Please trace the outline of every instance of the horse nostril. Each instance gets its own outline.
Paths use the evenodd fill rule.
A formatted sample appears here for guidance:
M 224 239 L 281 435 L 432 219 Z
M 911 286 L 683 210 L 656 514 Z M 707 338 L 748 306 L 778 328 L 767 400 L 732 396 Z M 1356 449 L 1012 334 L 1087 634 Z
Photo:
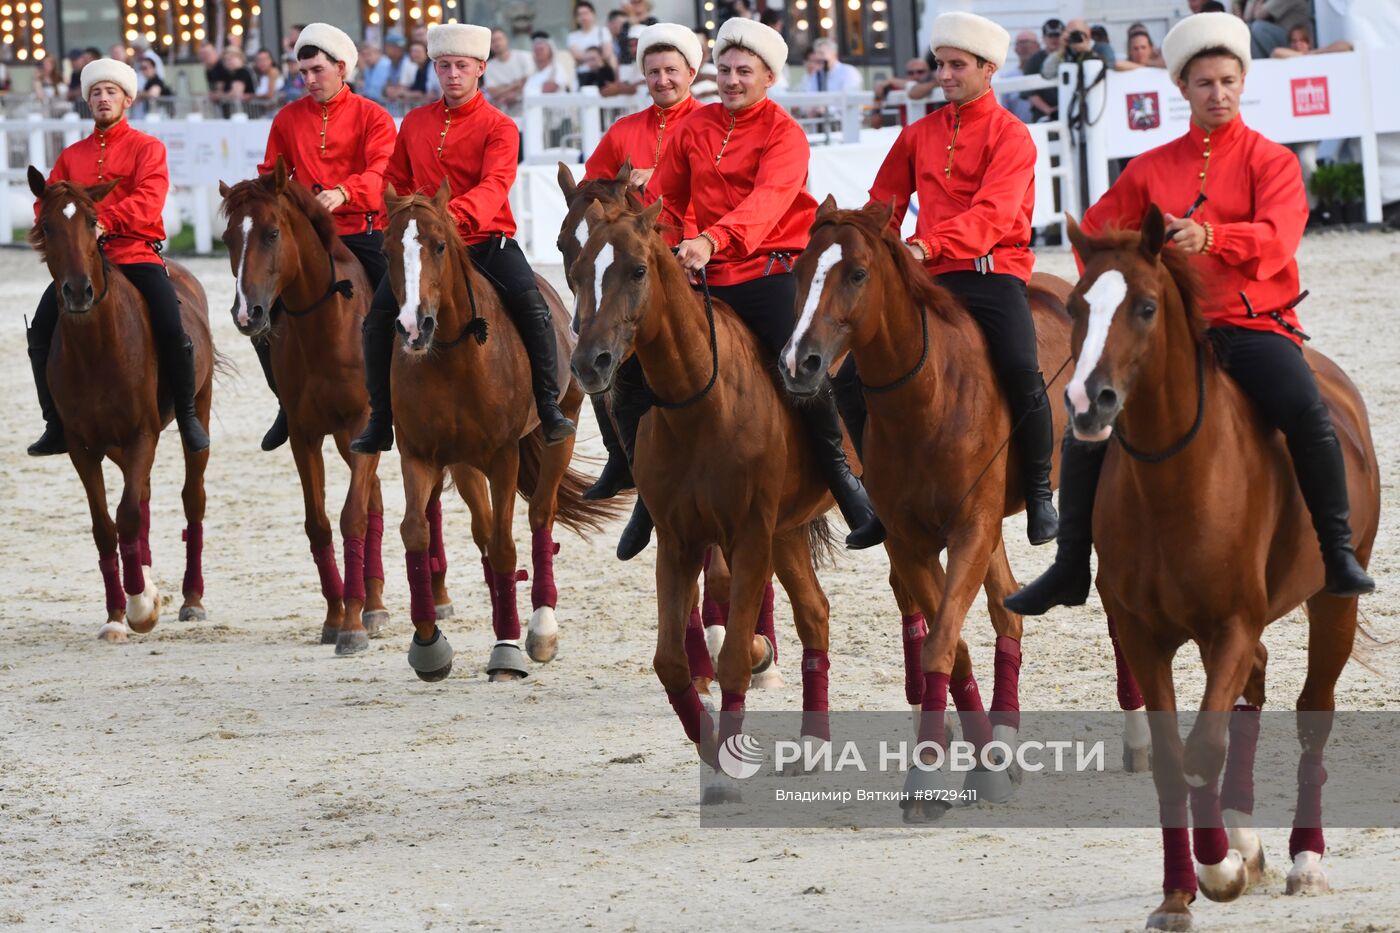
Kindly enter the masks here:
M 423 317 L 420 329 L 423 334 L 431 334 L 435 329 L 435 318 L 430 315 Z
M 1096 395 L 1096 406 L 1101 409 L 1110 410 L 1116 410 L 1119 402 L 1119 396 L 1115 389 L 1111 387 L 1102 387 Z
M 800 363 L 798 367 L 799 373 L 805 376 L 809 376 L 818 371 L 822 368 L 822 361 L 819 354 L 813 353 L 805 357 Z
M 595 372 L 607 372 L 611 367 L 613 359 L 611 352 L 603 351 L 596 355 L 593 363 Z
M 95 293 L 92 284 L 89 282 L 84 289 L 85 298 L 90 301 L 94 298 Z
M 250 311 L 250 316 L 252 320 L 256 321 L 261 319 L 264 313 L 264 308 L 260 305 L 253 305 Z

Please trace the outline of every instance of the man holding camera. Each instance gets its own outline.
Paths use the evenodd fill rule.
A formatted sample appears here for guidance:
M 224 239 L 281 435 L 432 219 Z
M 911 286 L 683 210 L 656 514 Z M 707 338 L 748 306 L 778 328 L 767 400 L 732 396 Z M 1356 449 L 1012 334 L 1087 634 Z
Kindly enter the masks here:
M 1092 37 L 1088 23 L 1080 17 L 1067 22 L 1061 49 L 1045 58 L 1041 70 L 1042 77 L 1052 79 L 1056 77 L 1060 65 L 1067 63 L 1073 64 L 1093 59 L 1097 59 L 1104 62 L 1106 68 L 1112 68 L 1117 60 L 1112 46 L 1105 42 L 1095 42 Z

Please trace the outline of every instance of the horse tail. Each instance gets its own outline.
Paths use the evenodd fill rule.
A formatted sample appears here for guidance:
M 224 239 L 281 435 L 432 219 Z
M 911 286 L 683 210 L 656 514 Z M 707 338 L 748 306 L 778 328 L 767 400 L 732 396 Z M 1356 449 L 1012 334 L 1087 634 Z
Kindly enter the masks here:
M 803 528 L 815 568 L 826 568 L 834 565 L 836 552 L 835 535 L 829 522 L 824 514 L 805 524 Z
M 556 520 L 585 538 L 591 532 L 603 532 L 605 522 L 621 518 L 627 503 L 618 499 L 596 501 L 584 500 L 583 494 L 591 484 L 591 478 L 572 469 L 566 469 L 557 491 Z M 521 496 L 528 501 L 537 489 L 545 443 L 537 431 L 533 431 L 519 441 L 520 463 L 518 473 L 518 488 Z
M 221 380 L 240 377 L 240 372 L 238 366 L 231 357 L 211 345 L 213 356 L 213 373 Z

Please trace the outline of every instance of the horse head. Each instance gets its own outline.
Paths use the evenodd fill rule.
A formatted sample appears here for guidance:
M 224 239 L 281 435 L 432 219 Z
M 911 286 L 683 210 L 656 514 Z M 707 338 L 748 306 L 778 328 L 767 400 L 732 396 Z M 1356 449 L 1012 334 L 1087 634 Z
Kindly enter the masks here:
M 31 165 L 28 170 L 29 187 L 39 201 L 36 221 L 29 238 L 31 243 L 42 255 L 57 287 L 60 306 L 69 313 L 82 314 L 91 310 L 99 298 L 94 281 L 105 297 L 108 281 L 97 233 L 98 216 L 96 205 L 117 185 L 117 180 L 86 188 L 66 181 L 48 185 L 42 173 Z
M 430 349 L 443 311 L 451 303 L 457 274 L 470 275 L 465 246 L 448 206 L 451 198 L 450 183 L 445 179 L 432 199 L 416 195 L 398 197 L 391 184 L 384 198 L 389 211 L 385 239 L 385 251 L 389 261 L 389 278 L 395 300 L 400 309 L 396 325 L 406 351 L 414 355 L 423 355 Z
M 585 214 L 595 200 L 607 207 L 630 207 L 639 212 L 644 206 L 630 182 L 632 168 L 629 159 L 623 164 L 616 176 L 608 179 L 590 179 L 577 184 L 568 166 L 564 162 L 559 163 L 558 181 L 565 198 L 567 210 L 557 241 L 557 247 L 563 257 L 565 272 L 569 287 L 577 292 L 577 285 L 571 277 L 571 268 L 588 236 L 588 229 Z
M 781 374 L 788 392 L 805 397 L 817 393 L 828 370 L 849 350 L 867 345 L 876 337 L 885 313 L 913 301 L 917 307 L 943 307 L 948 300 L 922 271 L 890 227 L 892 210 L 889 204 L 873 203 L 860 210 L 840 210 L 831 195 L 818 208 L 809 244 L 793 267 L 797 282 L 797 324 L 779 359 Z
M 271 313 L 278 296 L 304 273 L 300 244 L 301 234 L 312 229 L 323 237 L 334 228 L 329 214 L 302 185 L 289 179 L 283 158 L 279 156 L 273 173 L 243 181 L 231 187 L 221 181 L 219 189 L 228 223 L 223 235 L 236 283 L 235 303 L 231 312 L 237 330 L 245 336 L 260 337 L 272 327 Z
M 575 282 L 579 341 L 571 357 L 571 368 L 580 385 L 591 394 L 606 390 L 611 385 L 617 369 L 630 353 L 653 299 L 652 290 L 661 287 L 661 263 L 670 261 L 679 278 L 680 267 L 673 262 L 654 227 L 663 208 L 660 199 L 638 214 L 618 206 L 610 210 L 594 200 L 583 214 L 589 234 L 572 266 L 571 279 Z
M 1113 230 L 1095 238 L 1085 234 L 1072 218 L 1067 218 L 1067 234 L 1083 265 L 1083 272 L 1066 305 L 1074 320 L 1070 344 L 1077 364 L 1065 394 L 1071 425 L 1077 438 L 1095 442 L 1107 439 L 1146 363 L 1164 353 L 1168 329 L 1186 324 L 1199 340 L 1204 326 L 1195 312 L 1195 281 L 1184 252 L 1164 248 L 1167 243 L 1164 218 L 1156 204 L 1148 206 L 1139 231 Z

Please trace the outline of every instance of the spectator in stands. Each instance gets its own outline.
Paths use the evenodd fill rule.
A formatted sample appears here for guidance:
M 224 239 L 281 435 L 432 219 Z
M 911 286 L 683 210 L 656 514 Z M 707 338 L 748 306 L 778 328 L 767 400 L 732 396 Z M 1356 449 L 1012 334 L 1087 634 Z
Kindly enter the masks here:
M 359 78 L 355 91 L 364 97 L 382 105 L 386 103 L 385 91 L 391 75 L 392 65 L 376 43 L 366 42 L 360 45 L 358 67 Z
M 1251 52 L 1253 58 L 1265 58 L 1270 56 L 1274 49 L 1288 46 L 1288 34 L 1295 26 L 1309 25 L 1312 15 L 1311 0 L 1250 0 L 1244 6 L 1243 17 L 1250 27 L 1252 43 Z
M 1132 70 L 1143 67 L 1165 68 L 1165 64 L 1159 51 L 1154 45 L 1146 28 L 1140 24 L 1135 24 L 1129 28 L 1128 38 L 1127 57 L 1115 63 L 1114 68 L 1120 71 Z
M 51 56 L 47 56 L 38 62 L 33 79 L 33 89 L 36 98 L 43 102 L 61 100 L 65 95 L 65 87 L 59 67 L 59 60 Z
M 246 55 L 241 48 L 231 44 L 225 47 L 221 57 L 221 61 L 228 75 L 220 99 L 226 102 L 241 102 L 254 92 L 256 85 L 252 72 L 248 67 Z
M 602 50 L 595 46 L 584 50 L 579 58 L 576 73 L 576 82 L 578 87 L 595 87 L 600 89 L 614 82 L 617 76 L 610 64 L 604 59 Z
M 604 62 L 611 65 L 614 55 L 612 49 L 611 35 L 607 26 L 599 23 L 594 6 L 589 0 L 578 0 L 574 8 L 574 23 L 576 28 L 566 36 L 566 46 L 575 59 L 582 63 L 589 49 L 597 47 Z
M 384 51 L 385 57 L 390 63 L 390 75 L 385 87 L 384 94 L 386 101 L 395 101 L 402 100 L 404 95 L 404 86 L 401 79 L 407 61 L 406 54 L 406 43 L 402 34 L 398 32 L 389 32 L 384 38 Z
M 893 77 L 877 83 L 874 89 L 874 96 L 876 104 L 883 104 L 890 92 L 899 90 L 906 91 L 917 85 L 930 82 L 932 78 L 932 70 L 924 57 L 914 57 L 907 62 L 902 77 Z M 882 126 L 907 125 L 907 108 L 902 105 L 897 108 L 884 109 L 878 108 L 870 115 L 869 125 L 877 128 Z
M 719 9 L 721 19 L 736 18 L 750 20 L 760 19 L 749 0 L 729 0 L 729 2 L 721 2 Z
M 121 43 L 117 43 L 112 45 L 109 49 L 107 58 L 130 65 L 134 68 L 134 63 L 127 47 Z M 138 85 L 139 83 L 139 71 L 138 73 Z
M 1022 67 L 1025 74 L 1041 74 L 1045 62 L 1050 56 L 1059 52 L 1062 46 L 1064 24 L 1059 18 L 1050 18 L 1044 22 L 1041 33 L 1044 47 L 1035 53 L 1031 57 Z M 1034 115 L 1034 122 L 1053 121 L 1058 117 L 1058 91 L 1051 89 L 1026 93 L 1023 96 L 1030 105 Z
M 720 99 L 717 68 L 711 57 L 711 41 L 708 33 L 704 28 L 696 27 L 694 31 L 701 48 L 701 63 L 690 89 L 691 96 L 702 104 L 717 103 Z
M 71 76 L 69 82 L 67 95 L 69 100 L 75 102 L 82 101 L 80 74 L 87 64 L 102 57 L 100 51 L 90 48 L 69 50 L 68 57 L 70 61 Z
M 291 26 L 282 42 L 284 57 L 295 61 L 295 47 L 301 33 L 305 27 L 305 23 L 296 23 Z
M 1096 44 L 1100 43 L 1111 46 L 1111 41 L 1106 26 L 1099 24 L 1091 26 L 1090 33 L 1091 37 Z
M 144 115 L 159 110 L 158 103 L 162 98 L 172 98 L 174 93 L 156 72 L 155 65 L 150 58 L 143 56 L 137 59 L 137 70 L 140 87 L 139 95 L 140 113 Z
M 1028 71 L 1027 66 L 1041 49 L 1039 39 L 1033 31 L 1023 31 L 1017 34 L 1013 43 L 1014 59 L 997 72 L 999 78 L 1021 77 L 1027 75 L 1038 75 L 1038 70 Z M 1017 93 L 1003 96 L 1003 105 L 1024 123 L 1034 122 L 1035 112 L 1026 94 Z
M 639 26 L 652 25 L 658 21 L 652 13 L 652 0 L 623 0 L 622 9 L 627 13 L 630 24 Z
M 526 81 L 523 92 L 528 96 L 572 91 L 575 85 L 575 71 L 572 57 L 565 51 L 556 49 L 548 33 L 543 31 L 537 31 L 532 36 L 532 54 L 536 70 Z
M 160 56 L 150 45 L 147 39 L 142 35 L 138 35 L 130 41 L 130 45 L 134 52 L 132 65 L 141 59 L 149 59 L 153 64 L 158 77 L 164 78 L 164 63 Z M 138 77 L 141 70 L 137 67 Z
M 839 61 L 839 46 L 834 39 L 823 37 L 814 41 L 807 57 L 807 73 L 800 90 L 807 92 L 850 92 L 863 90 L 863 75 L 855 66 Z
M 410 43 L 415 42 L 419 42 L 423 44 L 426 50 L 427 44 L 427 26 L 421 24 L 412 28 L 409 37 Z
M 623 10 L 615 9 L 608 14 L 607 26 L 613 48 L 613 58 L 619 65 L 631 63 L 632 59 L 628 55 L 627 27 L 629 26 L 627 15 Z
M 1060 65 L 1066 63 L 1072 64 L 1094 59 L 1102 61 L 1110 68 L 1115 64 L 1116 56 L 1111 46 L 1106 43 L 1096 43 L 1090 33 L 1090 28 L 1086 21 L 1081 18 L 1070 19 L 1066 25 L 1061 49 L 1046 58 L 1041 68 L 1042 77 L 1053 79 L 1057 76 Z
M 758 18 L 760 22 L 782 35 L 785 33 L 786 19 L 786 14 L 785 10 L 766 7 L 760 13 Z
M 1289 32 L 1287 46 L 1274 49 L 1271 55 L 1275 58 L 1288 58 L 1300 55 L 1345 52 L 1354 50 L 1353 44 L 1345 40 L 1339 40 L 1321 48 L 1314 48 L 1311 29 L 1305 25 L 1296 25 Z
M 535 68 L 528 54 L 511 48 L 508 35 L 505 30 L 498 28 L 492 30 L 491 43 L 491 57 L 482 81 L 489 97 L 496 106 L 512 118 L 519 118 L 524 114 L 521 105 L 524 85 Z
M 1188 0 L 1188 4 L 1190 11 L 1194 14 L 1204 12 L 1229 12 L 1224 5 L 1216 0 Z
M 224 88 L 227 84 L 230 74 L 223 64 L 218 50 L 211 42 L 204 42 L 199 46 L 197 54 L 200 61 L 204 67 L 209 99 L 216 102 L 220 101 Z
M 440 88 L 434 67 L 428 56 L 426 43 L 415 39 L 410 42 L 407 56 L 400 74 L 400 80 L 403 90 L 403 99 L 413 105 L 437 99 L 441 94 Z
M 619 66 L 616 80 L 604 86 L 600 92 L 605 96 L 623 96 L 635 94 L 645 83 L 636 54 L 637 43 L 645 26 L 634 24 L 628 26 L 627 48 L 629 61 Z
M 253 69 L 256 83 L 252 97 L 269 105 L 274 105 L 280 102 L 285 80 L 271 52 L 265 48 L 255 53 Z

